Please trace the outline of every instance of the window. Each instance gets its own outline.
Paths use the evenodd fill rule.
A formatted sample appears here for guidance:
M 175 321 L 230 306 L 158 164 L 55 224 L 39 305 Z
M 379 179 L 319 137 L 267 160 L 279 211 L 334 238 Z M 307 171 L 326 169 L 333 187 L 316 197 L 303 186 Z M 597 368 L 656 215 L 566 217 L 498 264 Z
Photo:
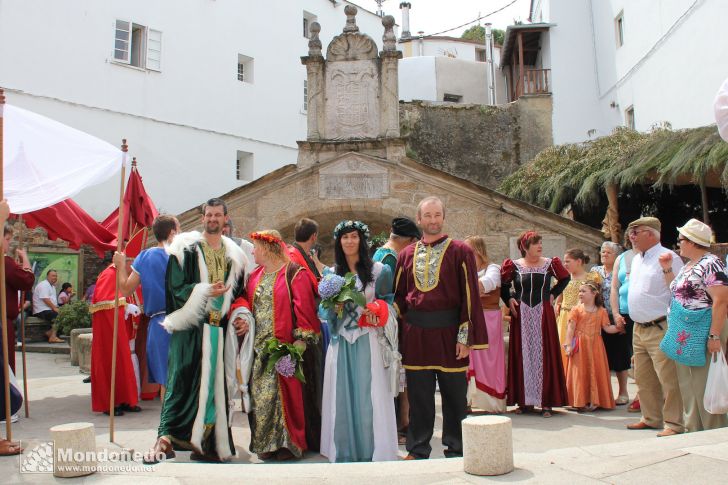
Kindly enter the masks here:
M 476 48 L 475 51 L 476 57 L 476 61 L 479 62 L 486 62 L 486 50 L 484 49 Z
M 625 126 L 634 130 L 636 129 L 634 108 L 633 106 L 629 106 L 625 111 Z
M 308 107 L 308 91 L 307 80 L 304 80 L 303 85 L 303 111 L 306 112 Z
M 311 24 L 317 20 L 317 18 L 314 14 L 304 11 L 303 12 L 303 38 L 310 38 L 310 34 L 309 29 Z
M 254 58 L 240 54 L 238 56 L 237 75 L 237 79 L 242 82 L 253 83 L 254 75 Z
M 616 43 L 618 48 L 624 44 L 624 13 L 622 10 L 615 18 L 615 29 Z
M 162 35 L 161 31 L 155 30 L 142 25 L 123 20 L 117 19 L 115 25 L 114 60 L 118 62 L 145 69 L 161 71 L 161 39 Z
M 242 151 L 237 151 L 236 176 L 237 180 L 248 181 L 252 181 L 254 178 L 254 158 L 253 153 Z
M 452 102 L 457 103 L 461 102 L 462 98 L 462 95 L 458 95 L 445 93 L 443 97 L 443 101 L 446 102 Z

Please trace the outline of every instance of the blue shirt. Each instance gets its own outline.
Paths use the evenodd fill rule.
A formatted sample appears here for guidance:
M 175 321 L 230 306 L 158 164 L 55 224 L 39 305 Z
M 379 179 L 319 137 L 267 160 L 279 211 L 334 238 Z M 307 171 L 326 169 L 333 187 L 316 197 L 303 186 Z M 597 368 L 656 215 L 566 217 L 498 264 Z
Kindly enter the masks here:
M 142 251 L 132 265 L 133 271 L 139 275 L 141 282 L 144 307 L 145 314 L 149 316 L 166 310 L 165 285 L 166 270 L 169 256 L 163 248 L 156 247 Z

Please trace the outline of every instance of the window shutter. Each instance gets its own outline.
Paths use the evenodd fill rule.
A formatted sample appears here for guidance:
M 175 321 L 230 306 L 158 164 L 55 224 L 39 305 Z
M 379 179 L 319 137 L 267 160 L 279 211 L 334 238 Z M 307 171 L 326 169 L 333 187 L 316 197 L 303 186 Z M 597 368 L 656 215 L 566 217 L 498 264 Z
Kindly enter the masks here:
M 161 71 L 161 39 L 162 35 L 161 31 L 150 29 L 148 29 L 147 47 L 146 68 L 150 70 Z
M 115 27 L 114 58 L 117 61 L 126 63 L 130 63 L 130 40 L 131 22 L 117 19 Z

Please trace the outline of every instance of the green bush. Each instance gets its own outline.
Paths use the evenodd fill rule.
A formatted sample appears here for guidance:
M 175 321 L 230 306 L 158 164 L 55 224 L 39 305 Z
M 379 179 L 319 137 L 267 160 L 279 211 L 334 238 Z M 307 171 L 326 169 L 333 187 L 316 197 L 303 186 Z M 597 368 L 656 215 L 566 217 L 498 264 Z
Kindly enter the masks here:
M 77 328 L 91 328 L 91 316 L 88 304 L 84 301 L 79 300 L 68 303 L 60 307 L 56 321 L 58 333 L 66 335 L 70 335 L 71 330 Z

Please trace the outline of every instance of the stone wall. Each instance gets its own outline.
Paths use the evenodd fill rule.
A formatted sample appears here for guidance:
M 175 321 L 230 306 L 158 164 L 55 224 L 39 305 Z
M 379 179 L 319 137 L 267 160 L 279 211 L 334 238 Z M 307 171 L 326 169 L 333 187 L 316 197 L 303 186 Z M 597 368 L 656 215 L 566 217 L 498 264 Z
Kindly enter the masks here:
M 422 102 L 400 103 L 401 132 L 407 139 L 407 156 L 432 167 L 488 188 L 495 188 L 509 175 L 536 156 L 538 152 L 553 144 L 551 133 L 552 98 L 548 95 L 522 96 L 518 101 L 500 106 L 475 105 Z
M 320 223 L 319 240 L 323 247 L 322 261 L 330 264 L 334 258 L 331 249 L 333 228 L 341 219 L 359 219 L 369 224 L 373 235 L 388 229 L 392 218 L 403 215 L 414 218 L 418 202 L 426 196 L 438 195 L 447 207 L 446 230 L 452 237 L 461 238 L 475 234 L 485 235 L 493 262 L 516 256 L 514 240 L 522 231 L 535 229 L 544 236 L 544 255 L 562 257 L 568 247 L 582 247 L 595 261 L 602 238 L 597 230 L 506 196 L 408 159 L 396 164 L 357 153 L 347 153 L 335 159 L 300 170 L 293 166 L 288 166 L 222 196 L 228 204 L 229 212 L 239 236 L 261 229 L 278 229 L 287 241 L 292 241 L 294 224 L 302 217 L 311 217 Z M 350 198 L 329 197 L 324 190 L 330 178 L 338 175 L 346 184 L 346 171 L 368 173 L 359 177 L 367 182 L 349 187 Z M 183 230 L 200 228 L 200 210 L 196 208 L 179 215 Z

